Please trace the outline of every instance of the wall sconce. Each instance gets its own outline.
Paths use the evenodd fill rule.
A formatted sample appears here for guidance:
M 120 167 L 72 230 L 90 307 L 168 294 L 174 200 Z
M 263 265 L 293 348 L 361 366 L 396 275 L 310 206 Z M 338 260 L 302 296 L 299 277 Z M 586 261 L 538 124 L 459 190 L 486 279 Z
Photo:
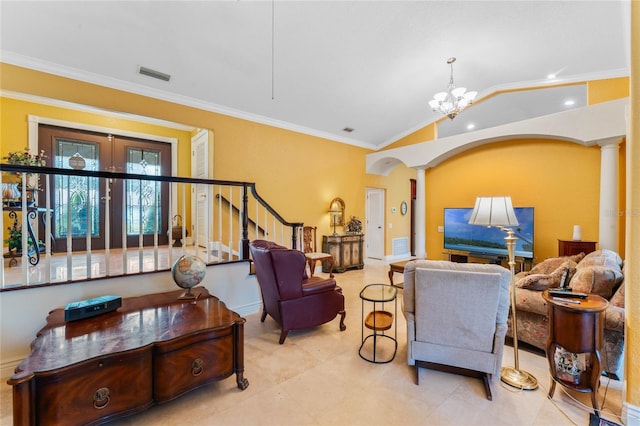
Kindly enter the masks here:
M 328 212 L 330 216 L 330 223 L 333 228 L 333 236 L 337 235 L 336 230 L 336 226 L 344 226 L 344 216 L 345 204 L 343 200 L 339 198 L 334 198 L 331 202 L 330 207 Z

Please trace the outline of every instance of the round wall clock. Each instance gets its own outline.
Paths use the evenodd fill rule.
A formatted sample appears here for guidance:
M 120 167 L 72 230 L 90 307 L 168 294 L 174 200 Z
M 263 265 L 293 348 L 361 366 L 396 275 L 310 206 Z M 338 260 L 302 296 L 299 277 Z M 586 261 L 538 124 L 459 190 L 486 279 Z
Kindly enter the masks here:
M 401 204 L 401 213 L 402 215 L 406 215 L 407 211 L 407 204 L 404 200 Z

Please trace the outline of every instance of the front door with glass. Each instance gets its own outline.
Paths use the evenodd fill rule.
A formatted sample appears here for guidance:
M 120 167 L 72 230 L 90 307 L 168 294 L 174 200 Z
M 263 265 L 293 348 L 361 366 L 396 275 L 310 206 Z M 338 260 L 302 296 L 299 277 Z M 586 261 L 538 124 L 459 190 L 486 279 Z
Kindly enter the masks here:
M 169 185 L 165 183 L 141 180 L 104 179 L 78 176 L 57 176 L 51 180 L 52 227 L 56 251 L 66 251 L 70 241 L 73 250 L 86 250 L 88 240 L 92 249 L 115 248 L 126 246 L 151 245 L 157 240 L 159 245 L 167 244 L 168 217 L 162 213 L 168 211 L 169 195 Z M 70 169 L 74 166 L 84 166 L 84 170 L 109 171 L 151 175 L 169 175 L 171 166 L 171 148 L 169 144 L 63 128 L 52 126 L 41 125 L 39 129 L 39 145 L 49 157 L 53 167 Z

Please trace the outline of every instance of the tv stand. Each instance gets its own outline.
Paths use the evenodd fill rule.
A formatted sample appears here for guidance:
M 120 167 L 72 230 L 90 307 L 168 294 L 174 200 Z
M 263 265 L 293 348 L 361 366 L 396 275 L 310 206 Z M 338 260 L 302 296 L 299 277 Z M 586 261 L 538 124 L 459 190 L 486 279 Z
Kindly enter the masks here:
M 508 267 L 508 257 L 503 255 L 498 255 L 486 253 L 465 252 L 448 250 L 448 251 L 443 253 L 447 260 L 458 263 L 487 263 L 500 265 Z M 532 258 L 526 258 L 515 256 L 516 270 L 523 271 L 529 270 L 532 268 L 533 260 Z

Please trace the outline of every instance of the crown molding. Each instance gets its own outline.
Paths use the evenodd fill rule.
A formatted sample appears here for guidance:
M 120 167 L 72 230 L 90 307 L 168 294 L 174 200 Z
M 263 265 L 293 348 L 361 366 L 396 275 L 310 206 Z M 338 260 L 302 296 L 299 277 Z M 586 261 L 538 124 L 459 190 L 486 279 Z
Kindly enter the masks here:
M 352 138 L 346 138 L 340 135 L 311 128 L 235 109 L 185 96 L 178 95 L 161 90 L 155 89 L 113 78 L 108 77 L 45 61 L 4 50 L 0 50 L 0 61 L 5 63 L 46 73 L 135 94 L 199 109 L 266 125 L 329 140 L 372 150 L 378 149 L 378 145 Z
M 36 103 L 44 105 L 68 109 L 75 111 L 102 115 L 108 117 L 164 127 L 182 131 L 194 131 L 195 127 L 169 121 L 134 114 L 124 113 L 76 103 L 34 95 L 4 90 L 0 90 L 0 97 L 4 97 L 21 101 Z

